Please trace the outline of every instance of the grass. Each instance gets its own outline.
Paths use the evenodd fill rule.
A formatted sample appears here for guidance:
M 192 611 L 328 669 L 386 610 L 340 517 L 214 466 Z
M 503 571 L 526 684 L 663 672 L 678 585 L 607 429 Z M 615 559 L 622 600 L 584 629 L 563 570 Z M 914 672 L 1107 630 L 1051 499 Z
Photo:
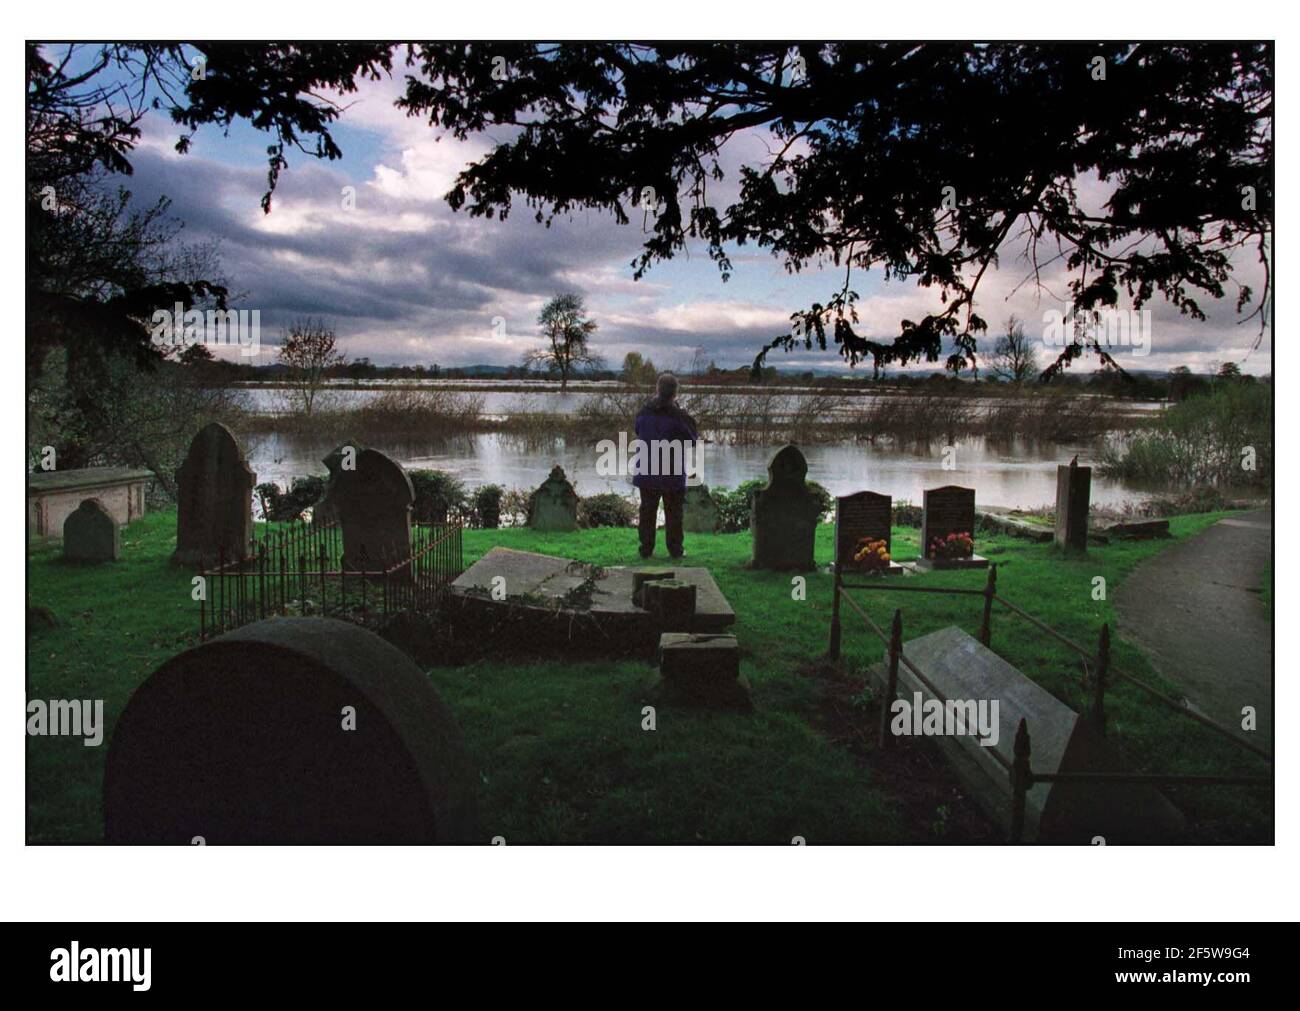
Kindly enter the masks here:
M 870 742 L 875 713 L 860 673 L 884 652 L 852 613 L 845 613 L 844 651 L 851 693 L 843 719 L 856 734 L 854 747 L 827 729 L 828 680 L 809 662 L 825 650 L 830 613 L 830 575 L 808 573 L 806 600 L 794 599 L 791 575 L 747 570 L 751 537 L 745 534 L 687 536 L 688 563 L 709 567 L 736 612 L 743 671 L 752 686 L 755 713 L 740 715 L 678 709 L 658 701 L 655 668 L 647 661 L 479 655 L 465 666 L 433 668 L 428 674 L 457 716 L 480 776 L 483 831 L 513 843 L 789 843 L 796 834 L 811 843 L 948 842 L 946 805 L 930 801 L 889 770 Z M 164 659 L 196 641 L 197 619 L 188 573 L 167 564 L 174 542 L 175 513 L 149 515 L 124 530 L 121 562 L 83 569 L 62 562 L 57 544 L 29 548 L 29 604 L 50 607 L 60 623 L 28 637 L 28 698 L 103 698 L 108 732 L 136 686 Z M 1109 596 L 1135 565 L 1173 542 L 1127 542 L 1093 550 L 1084 560 L 1063 560 L 1053 548 L 1002 536 L 980 536 L 979 551 L 999 564 L 999 592 L 1083 644 L 1093 644 L 1101 621 L 1115 622 L 1110 602 L 1092 600 L 1093 576 L 1105 576 Z M 105 747 L 87 748 L 77 738 L 27 738 L 28 840 L 33 843 L 97 842 L 101 834 L 99 804 Z M 1138 771 L 1262 773 L 1264 764 L 1123 683 L 1108 696 L 1109 732 Z M 1202 787 L 1169 794 L 1189 815 L 1197 842 L 1272 840 L 1272 801 L 1264 792 Z M 497 544 L 608 565 L 636 563 L 633 532 L 611 528 L 558 534 L 514 529 L 465 531 L 466 565 Z M 995 612 L 993 648 L 1077 711 L 1087 710 L 1073 656 L 1020 619 Z M 902 606 L 907 639 L 955 623 L 974 634 L 981 614 L 977 598 L 883 592 L 858 595 L 881 624 Z M 1138 651 L 1115 637 L 1113 663 L 1166 689 Z M 912 577 L 932 585 L 983 586 L 983 572 L 951 572 Z M 1221 513 L 1172 519 L 1173 538 L 1195 535 Z M 918 530 L 899 527 L 893 536 L 897 558 L 915 556 Z M 825 524 L 817 533 L 817 558 L 831 557 L 833 529 Z M 641 730 L 645 704 L 658 706 L 655 732 Z

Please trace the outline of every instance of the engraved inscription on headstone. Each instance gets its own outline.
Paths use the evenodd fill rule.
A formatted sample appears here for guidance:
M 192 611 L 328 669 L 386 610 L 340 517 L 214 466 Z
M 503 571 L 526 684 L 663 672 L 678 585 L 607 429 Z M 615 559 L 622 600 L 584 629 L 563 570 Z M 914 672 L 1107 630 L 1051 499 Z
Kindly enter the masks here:
M 890 496 L 867 491 L 863 491 L 836 499 L 836 563 L 841 571 L 866 570 L 879 570 L 891 566 L 866 561 L 854 562 L 858 547 L 864 540 L 884 542 L 886 552 L 892 559 L 892 501 Z

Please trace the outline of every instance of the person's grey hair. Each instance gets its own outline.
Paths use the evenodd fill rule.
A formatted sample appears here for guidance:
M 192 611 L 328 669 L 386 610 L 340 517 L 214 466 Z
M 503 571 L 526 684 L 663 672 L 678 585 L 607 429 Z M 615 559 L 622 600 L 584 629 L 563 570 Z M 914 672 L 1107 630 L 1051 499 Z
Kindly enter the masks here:
M 678 391 L 678 380 L 676 376 L 670 372 L 665 372 L 658 375 L 656 390 L 659 397 L 665 400 L 669 400 L 675 397 Z

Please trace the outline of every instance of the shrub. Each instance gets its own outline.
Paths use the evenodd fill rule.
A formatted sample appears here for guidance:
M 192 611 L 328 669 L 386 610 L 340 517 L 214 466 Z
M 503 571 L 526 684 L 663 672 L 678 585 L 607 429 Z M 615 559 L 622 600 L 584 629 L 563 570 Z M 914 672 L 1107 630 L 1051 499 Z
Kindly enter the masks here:
M 529 493 L 517 488 L 513 488 L 505 491 L 500 504 L 500 519 L 508 521 L 509 526 L 521 526 L 527 523 Z
M 476 525 L 485 529 L 494 529 L 499 528 L 502 502 L 504 490 L 501 486 L 494 484 L 479 486 L 475 491 L 473 497 L 473 509 Z
M 304 510 L 316 504 L 324 495 L 327 480 L 324 476 L 309 475 L 295 478 L 287 491 L 282 491 L 275 482 L 267 482 L 256 485 L 255 492 L 261 502 L 264 519 L 271 522 L 287 522 L 299 519 Z
M 415 495 L 412 517 L 416 523 L 440 523 L 457 516 L 464 517 L 469 511 L 468 492 L 461 481 L 448 473 L 436 470 L 408 470 L 407 474 L 411 481 Z
M 1273 478 L 1273 397 L 1271 384 L 1237 381 L 1216 383 L 1211 392 L 1191 396 L 1164 411 L 1155 427 L 1124 439 L 1108 441 L 1101 454 L 1102 470 L 1107 476 L 1137 481 L 1185 486 L 1205 485 L 1223 487 L 1243 485 L 1269 486 Z M 1245 469 L 1243 451 L 1249 447 L 1253 452 L 1250 459 L 1255 469 Z
M 633 503 L 623 496 L 613 492 L 605 492 L 579 499 L 578 520 L 580 526 L 585 528 L 600 527 L 628 527 L 635 524 L 637 517 L 637 510 Z

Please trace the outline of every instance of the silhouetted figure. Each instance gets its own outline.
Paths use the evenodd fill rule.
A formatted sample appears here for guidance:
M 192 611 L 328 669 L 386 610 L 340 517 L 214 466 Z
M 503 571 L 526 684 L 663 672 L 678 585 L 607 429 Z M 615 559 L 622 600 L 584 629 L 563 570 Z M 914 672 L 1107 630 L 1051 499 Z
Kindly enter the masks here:
M 686 462 L 688 447 L 699 439 L 695 421 L 675 403 L 678 386 L 677 378 L 670 372 L 658 376 L 656 395 L 648 400 L 638 413 L 635 422 L 635 434 L 648 448 L 633 457 L 633 484 L 640 490 L 639 535 L 641 557 L 650 557 L 654 552 L 658 507 L 662 499 L 665 513 L 665 541 L 670 555 L 676 558 L 683 554 L 683 518 L 686 483 Z M 678 446 L 675 453 L 666 449 L 674 443 Z

